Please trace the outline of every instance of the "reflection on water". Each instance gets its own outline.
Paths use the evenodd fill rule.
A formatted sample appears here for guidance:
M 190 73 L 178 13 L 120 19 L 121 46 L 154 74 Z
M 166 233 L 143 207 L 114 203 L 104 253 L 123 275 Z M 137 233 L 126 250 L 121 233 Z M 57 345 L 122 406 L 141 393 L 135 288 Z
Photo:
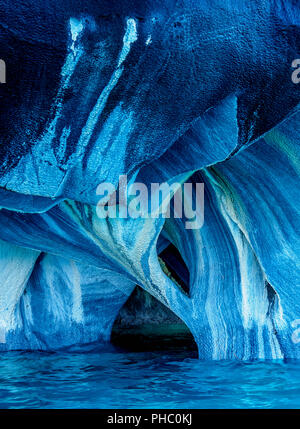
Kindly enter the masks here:
M 2 354 L 0 361 L 0 408 L 7 408 L 191 408 L 300 408 L 300 362 L 261 362 L 251 363 L 229 362 L 202 362 L 184 352 L 173 351 L 165 352 L 126 352 L 111 348 L 102 351 L 82 353 L 61 352 L 57 353 L 35 353 L 15 352 Z

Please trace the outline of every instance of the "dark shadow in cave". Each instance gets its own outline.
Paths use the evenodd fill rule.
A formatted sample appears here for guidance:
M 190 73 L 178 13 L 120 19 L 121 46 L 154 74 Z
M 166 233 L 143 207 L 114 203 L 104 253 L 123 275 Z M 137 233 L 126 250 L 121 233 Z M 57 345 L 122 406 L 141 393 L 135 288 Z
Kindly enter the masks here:
M 167 269 L 169 276 L 171 276 L 172 280 L 176 282 L 183 292 L 188 295 L 189 293 L 190 274 L 188 269 L 177 248 L 171 243 L 159 254 L 159 259 L 162 260 Z
M 144 290 L 137 286 L 121 310 L 114 324 L 111 337 L 112 344 L 128 351 L 142 352 L 147 351 L 186 351 L 189 357 L 197 357 L 197 346 L 191 333 L 185 323 L 180 319 L 169 309 Z

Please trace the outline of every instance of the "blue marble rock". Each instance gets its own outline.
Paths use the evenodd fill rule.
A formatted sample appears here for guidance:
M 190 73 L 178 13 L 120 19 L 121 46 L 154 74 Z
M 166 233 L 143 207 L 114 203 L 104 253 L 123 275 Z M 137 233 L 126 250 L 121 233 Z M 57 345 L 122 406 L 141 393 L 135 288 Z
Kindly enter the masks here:
M 34 1 L 30 0 L 11 2 L 0 0 L 0 9 L 6 12 L 0 19 L 0 52 L 7 65 L 7 83 L 1 84 L 0 207 L 0 350 L 52 350 L 64 348 L 98 347 L 109 342 L 114 321 L 137 285 L 163 304 L 185 323 L 197 343 L 199 358 L 209 360 L 236 359 L 240 360 L 300 358 L 300 348 L 295 338 L 295 323 L 300 317 L 299 169 L 300 87 L 292 81 L 292 61 L 300 55 L 300 5 L 294 0 L 207 1 L 185 0 L 144 1 Z M 187 229 L 185 218 L 100 218 L 97 213 L 97 186 L 105 181 L 117 186 L 120 175 L 127 175 L 131 183 L 204 184 L 204 222 L 200 229 Z M 171 196 L 159 203 L 172 205 Z M 195 194 L 190 195 L 189 205 L 195 204 Z

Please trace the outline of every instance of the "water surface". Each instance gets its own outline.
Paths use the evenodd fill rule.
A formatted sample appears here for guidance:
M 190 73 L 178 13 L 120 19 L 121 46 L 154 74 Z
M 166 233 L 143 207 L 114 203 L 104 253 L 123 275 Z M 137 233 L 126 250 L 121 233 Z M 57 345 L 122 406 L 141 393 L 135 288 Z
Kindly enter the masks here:
M 300 408 L 300 362 L 258 362 L 254 363 L 226 362 L 203 362 L 188 356 L 186 352 L 171 351 L 167 352 L 126 352 L 113 348 L 102 351 L 84 353 L 64 352 L 49 353 L 35 352 L 12 352 L 2 354 L 0 360 L 0 408 L 7 408 L 172 408 Z

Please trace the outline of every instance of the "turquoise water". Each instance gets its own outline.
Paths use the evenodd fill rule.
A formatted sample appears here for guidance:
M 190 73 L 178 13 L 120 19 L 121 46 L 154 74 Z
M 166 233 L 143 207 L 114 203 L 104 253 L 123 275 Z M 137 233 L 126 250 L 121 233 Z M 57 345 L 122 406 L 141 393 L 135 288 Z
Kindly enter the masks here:
M 248 363 L 226 362 L 202 362 L 187 356 L 186 352 L 144 352 L 134 353 L 111 349 L 104 351 L 84 353 L 36 353 L 14 352 L 2 354 L 0 360 L 0 408 L 191 408 L 300 408 L 300 362 L 264 362 Z

